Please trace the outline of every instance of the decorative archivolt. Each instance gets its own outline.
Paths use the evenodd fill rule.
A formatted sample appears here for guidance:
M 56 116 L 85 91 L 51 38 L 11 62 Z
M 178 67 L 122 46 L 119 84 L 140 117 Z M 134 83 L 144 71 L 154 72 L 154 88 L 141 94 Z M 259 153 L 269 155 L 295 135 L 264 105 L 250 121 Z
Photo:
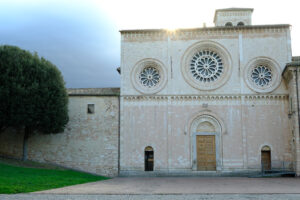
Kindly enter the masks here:
M 226 128 L 224 123 L 222 119 L 214 113 L 210 111 L 200 111 L 202 112 L 193 113 L 195 114 L 191 116 L 189 120 L 186 124 L 188 129 L 187 130 L 191 135 L 195 133 L 200 128 L 201 130 L 201 125 L 204 125 L 211 131 L 217 132 L 217 134 L 226 134 Z
M 195 119 L 194 119 L 191 125 L 190 131 L 191 133 L 198 132 L 221 132 L 221 128 L 222 129 L 219 123 L 215 118 L 210 115 L 200 115 Z

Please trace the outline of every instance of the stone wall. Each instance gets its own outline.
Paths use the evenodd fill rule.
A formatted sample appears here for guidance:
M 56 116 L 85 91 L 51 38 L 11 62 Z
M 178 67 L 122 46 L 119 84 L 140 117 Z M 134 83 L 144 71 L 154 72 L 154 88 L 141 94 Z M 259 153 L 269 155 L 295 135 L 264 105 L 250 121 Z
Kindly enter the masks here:
M 14 129 L 10 128 L 1 133 L 0 134 L 0 155 L 3 156 L 12 158 L 21 159 L 22 157 L 23 139 L 23 135 L 21 130 Z
M 64 132 L 57 134 L 35 134 L 30 137 L 28 143 L 28 159 L 37 161 L 56 164 L 74 169 L 107 176 L 114 176 L 118 175 L 118 149 L 119 127 L 119 88 L 105 89 L 69 89 L 69 121 Z M 0 151 L 1 155 L 20 158 L 22 154 L 22 145 L 23 137 L 20 133 L 17 138 L 15 131 L 10 131 L 5 133 L 0 134 Z M 87 104 L 94 104 L 94 114 L 87 114 Z
M 145 147 L 150 146 L 154 148 L 154 171 L 159 173 L 166 172 L 166 173 L 175 172 L 179 173 L 192 171 L 195 147 L 193 147 L 195 133 L 191 125 L 194 120 L 202 116 L 208 116 L 216 119 L 220 125 L 220 139 L 218 156 L 220 164 L 218 171 L 223 172 L 249 172 L 261 170 L 261 148 L 266 145 L 271 148 L 272 158 L 272 169 L 287 170 L 293 170 L 292 134 L 289 127 L 288 110 L 288 95 L 261 95 L 251 96 L 251 95 L 231 97 L 230 96 L 181 96 L 180 98 L 175 96 L 162 96 L 158 98 L 148 96 L 143 98 L 136 99 L 131 97 L 121 100 L 126 118 L 122 119 L 121 152 L 121 166 L 120 170 L 121 174 L 134 174 L 140 171 L 144 171 L 144 151 Z
M 293 141 L 291 144 L 293 152 L 293 155 L 295 171 L 299 177 L 300 175 L 300 142 L 299 121 L 299 107 L 300 101 L 299 103 L 300 87 L 300 73 L 299 69 L 300 65 L 300 57 L 294 57 L 291 63 L 288 63 L 284 71 L 283 72 L 283 77 L 285 78 L 285 82 L 289 91 L 289 111 L 288 111 L 290 119 L 290 124 L 291 130 L 293 137 Z M 298 95 L 297 92 L 297 88 L 298 90 Z

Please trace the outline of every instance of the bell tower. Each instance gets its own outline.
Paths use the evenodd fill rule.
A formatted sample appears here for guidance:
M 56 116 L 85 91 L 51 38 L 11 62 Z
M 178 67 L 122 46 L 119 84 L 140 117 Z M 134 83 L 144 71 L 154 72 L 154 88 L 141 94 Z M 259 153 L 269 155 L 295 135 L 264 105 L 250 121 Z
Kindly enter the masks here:
M 252 13 L 254 9 L 252 8 L 229 8 L 225 9 L 217 9 L 215 12 L 214 20 L 215 26 L 247 26 L 252 25 Z

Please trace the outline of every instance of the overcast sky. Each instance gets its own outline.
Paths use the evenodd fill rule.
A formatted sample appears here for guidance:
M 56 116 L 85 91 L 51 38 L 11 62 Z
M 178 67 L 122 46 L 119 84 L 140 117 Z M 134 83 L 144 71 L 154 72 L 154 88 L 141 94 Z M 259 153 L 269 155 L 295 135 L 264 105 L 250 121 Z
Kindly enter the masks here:
M 39 54 L 52 62 L 61 70 L 68 88 L 105 87 L 120 87 L 120 79 L 116 69 L 120 64 L 120 29 L 173 28 L 202 27 L 204 22 L 208 26 L 213 26 L 213 18 L 215 9 L 233 7 L 247 7 L 254 8 L 252 24 L 291 24 L 293 56 L 300 55 L 300 16 L 299 7 L 296 0 L 275 1 L 261 0 L 206 0 L 184 0 L 180 1 L 172 0 L 70 0 L 0 0 L 0 44 L 15 45 Z

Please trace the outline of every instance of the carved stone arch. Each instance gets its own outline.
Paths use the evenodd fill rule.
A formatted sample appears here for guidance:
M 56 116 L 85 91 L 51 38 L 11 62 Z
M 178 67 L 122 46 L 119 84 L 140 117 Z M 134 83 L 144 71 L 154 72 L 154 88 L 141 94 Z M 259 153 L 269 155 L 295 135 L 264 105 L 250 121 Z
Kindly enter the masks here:
M 186 131 L 190 133 L 194 131 L 195 133 L 195 128 L 193 131 L 192 129 L 193 125 L 199 117 L 203 116 L 207 116 L 212 119 L 214 119 L 215 125 L 221 128 L 219 129 L 221 130 L 217 130 L 223 135 L 227 134 L 227 130 L 224 122 L 218 115 L 213 112 L 209 110 L 203 110 L 205 111 L 197 112 L 192 115 L 187 123 L 187 129 Z
M 257 152 L 257 155 L 260 159 L 261 153 L 261 151 L 266 150 L 270 149 L 268 150 L 273 151 L 274 149 L 272 145 L 268 143 L 264 143 L 260 145 L 256 152 Z
M 261 151 L 271 151 L 271 147 L 267 145 L 264 145 L 261 149 Z
M 215 117 L 215 114 L 214 114 L 210 112 L 202 112 L 200 113 L 199 113 L 190 120 L 189 126 L 189 130 L 191 145 L 191 165 L 193 170 L 197 170 L 197 166 L 196 137 L 200 135 L 214 135 L 215 137 L 216 147 L 215 145 L 216 151 L 216 171 L 218 171 L 222 170 L 223 166 L 222 136 L 225 132 L 225 128 L 222 121 Z

